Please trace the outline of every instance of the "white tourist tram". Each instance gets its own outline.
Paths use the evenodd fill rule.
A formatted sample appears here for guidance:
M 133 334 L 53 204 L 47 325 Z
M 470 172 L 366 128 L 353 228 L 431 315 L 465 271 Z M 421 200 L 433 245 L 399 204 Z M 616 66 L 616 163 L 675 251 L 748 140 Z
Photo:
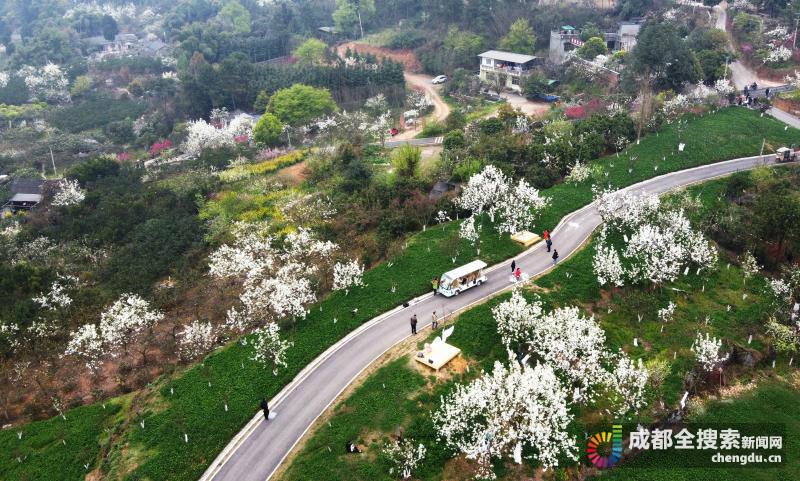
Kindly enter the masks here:
M 441 276 L 437 292 L 447 297 L 452 297 L 467 289 L 481 284 L 487 280 L 482 270 L 487 267 L 486 263 L 480 260 L 476 260 L 467 264 L 447 272 Z

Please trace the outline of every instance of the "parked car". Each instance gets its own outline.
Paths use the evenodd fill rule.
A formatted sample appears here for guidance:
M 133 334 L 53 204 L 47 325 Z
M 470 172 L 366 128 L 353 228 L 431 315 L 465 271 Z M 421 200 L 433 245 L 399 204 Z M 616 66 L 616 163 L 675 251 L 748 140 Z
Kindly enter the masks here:
M 432 84 L 440 84 L 444 83 L 448 80 L 447 76 L 443 75 L 440 75 L 432 79 Z
M 539 94 L 534 95 L 534 100 L 539 100 L 547 102 L 555 102 L 559 100 L 560 100 L 560 96 L 539 93 Z

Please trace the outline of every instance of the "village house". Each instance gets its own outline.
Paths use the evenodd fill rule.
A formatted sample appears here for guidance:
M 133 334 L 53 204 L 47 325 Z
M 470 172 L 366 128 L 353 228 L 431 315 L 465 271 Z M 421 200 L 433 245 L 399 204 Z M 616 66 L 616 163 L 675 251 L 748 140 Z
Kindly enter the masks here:
M 524 79 L 533 72 L 533 68 L 538 62 L 538 57 L 522 54 L 495 50 L 491 50 L 478 55 L 480 59 L 480 70 L 479 75 L 481 82 L 495 85 L 498 80 L 501 86 L 508 89 L 521 92 Z

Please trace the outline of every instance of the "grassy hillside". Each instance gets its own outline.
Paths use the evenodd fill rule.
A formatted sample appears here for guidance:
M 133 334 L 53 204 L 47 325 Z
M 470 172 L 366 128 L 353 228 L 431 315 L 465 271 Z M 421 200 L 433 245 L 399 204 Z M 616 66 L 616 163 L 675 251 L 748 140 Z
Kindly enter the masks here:
M 102 465 L 112 479 L 195 480 L 235 433 L 250 419 L 260 398 L 273 396 L 305 366 L 328 347 L 368 319 L 426 291 L 430 279 L 454 265 L 451 257 L 457 253 L 455 264 L 474 259 L 475 250 L 454 239 L 458 224 L 450 223 L 415 235 L 396 258 L 367 272 L 364 279 L 368 287 L 351 292 L 349 296 L 334 294 L 312 308 L 308 317 L 286 331 L 294 346 L 288 353 L 288 367 L 275 376 L 248 360 L 250 352 L 237 343 L 218 351 L 207 358 L 203 366 L 194 366 L 158 384 L 158 394 L 149 397 L 146 405 L 135 407 L 145 418 L 145 429 L 130 424 L 115 438 L 110 457 L 116 461 Z M 618 188 L 667 172 L 741 156 L 758 154 L 763 137 L 769 144 L 777 146 L 797 142 L 800 132 L 794 129 L 785 130 L 782 123 L 748 110 L 732 108 L 689 121 L 684 127 L 669 126 L 657 135 L 651 135 L 617 156 L 612 156 L 596 161 L 608 174 L 607 181 Z M 591 201 L 591 184 L 558 185 L 544 192 L 553 199 L 551 207 L 541 217 L 536 230 L 554 226 L 561 217 Z M 501 239 L 485 230 L 480 257 L 491 264 L 518 253 L 521 249 L 506 238 Z M 17 463 L 14 456 L 6 455 L 2 462 L 6 480 L 41 478 L 32 475 L 33 459 L 41 454 L 29 450 L 29 462 Z M 22 431 L 39 430 L 53 442 L 59 435 L 48 421 L 21 427 Z M 46 479 L 73 479 L 62 464 L 54 464 Z M 97 426 L 84 423 L 74 429 L 84 432 L 75 436 L 97 437 Z M 17 436 L 12 430 L 0 431 L 0 446 L 11 445 Z M 686 142 L 686 151 L 676 154 L 678 142 Z M 77 456 L 71 464 L 83 465 Z M 229 411 L 222 409 L 227 400 Z M 355 316 L 350 313 L 355 308 L 359 309 Z

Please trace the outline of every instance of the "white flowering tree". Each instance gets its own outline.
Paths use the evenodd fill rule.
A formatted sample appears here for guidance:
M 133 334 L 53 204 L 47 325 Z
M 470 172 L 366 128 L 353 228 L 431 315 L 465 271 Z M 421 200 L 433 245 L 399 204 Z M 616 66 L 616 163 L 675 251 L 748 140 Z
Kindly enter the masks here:
M 42 67 L 23 66 L 16 74 L 23 79 L 26 85 L 31 94 L 33 100 L 52 102 L 70 102 L 70 97 L 68 89 L 69 81 L 65 72 L 57 65 L 50 63 Z
M 569 174 L 565 177 L 565 181 L 571 183 L 578 184 L 583 182 L 590 177 L 592 172 L 590 167 L 585 164 L 581 164 L 577 159 L 574 164 L 571 166 Z
M 707 332 L 704 338 L 699 332 L 691 348 L 697 362 L 704 371 L 708 372 L 712 371 L 715 367 L 727 359 L 729 355 L 720 353 L 722 345 L 722 340 L 715 337 L 711 337 Z
M 259 223 L 238 223 L 234 229 L 234 242 L 220 247 L 209 256 L 209 271 L 211 276 L 220 279 L 236 279 L 242 281 L 241 308 L 234 307 L 228 311 L 225 327 L 231 334 L 238 335 L 249 331 L 254 328 L 262 327 L 255 339 L 259 343 L 256 358 L 260 360 L 272 359 L 274 367 L 281 366 L 287 344 L 279 343 L 277 320 L 287 317 L 304 318 L 308 311 L 308 305 L 316 301 L 317 297 L 312 279 L 331 264 L 337 246 L 331 242 L 317 240 L 308 229 L 300 229 L 281 238 L 268 234 L 268 225 Z M 340 266 L 338 281 L 342 287 L 347 282 L 356 282 L 359 278 L 350 265 L 344 272 Z M 268 356 L 265 349 L 275 349 Z M 248 342 L 246 337 L 241 342 Z
M 543 364 L 531 367 L 512 362 L 508 367 L 496 361 L 492 373 L 485 373 L 479 378 L 466 385 L 458 385 L 452 393 L 442 398 L 441 405 L 432 417 L 440 440 L 478 464 L 478 477 L 486 479 L 494 479 L 492 458 L 514 458 L 521 462 L 519 454 L 523 448 L 528 447 L 535 453 L 530 457 L 535 459 L 545 468 L 557 466 L 560 455 L 572 459 L 577 459 L 577 445 L 566 429 L 572 420 L 567 404 L 567 393 L 552 368 Z
M 683 210 L 669 210 L 662 208 L 657 196 L 644 196 L 622 195 L 610 192 L 599 194 L 597 207 L 604 223 L 598 238 L 593 264 L 600 285 L 610 284 L 621 286 L 627 283 L 640 283 L 649 282 L 657 285 L 673 281 L 683 272 L 694 266 L 698 271 L 716 266 L 718 255 L 716 249 L 704 238 L 701 232 L 693 230 Z M 620 243 L 622 248 L 616 249 Z
M 68 308 L 72 303 L 72 299 L 67 292 L 68 286 L 57 280 L 51 285 L 51 289 L 47 293 L 42 293 L 38 296 L 33 298 L 33 301 L 40 305 L 41 308 L 52 311 Z
M 252 132 L 254 124 L 251 116 L 242 113 L 229 121 L 218 113 L 220 127 L 210 124 L 202 119 L 195 120 L 188 123 L 188 130 L 187 137 L 182 147 L 185 153 L 196 157 L 204 150 L 225 147 L 233 147 L 239 139 L 246 138 L 248 142 L 252 137 Z
M 279 367 L 286 367 L 286 352 L 294 343 L 280 338 L 280 329 L 277 323 L 272 322 L 255 330 L 253 334 L 253 352 L 251 359 L 266 367 L 272 367 L 274 375 L 277 375 Z
M 64 354 L 68 356 L 75 356 L 81 359 L 85 365 L 91 372 L 96 374 L 101 366 L 102 357 L 106 354 L 105 348 L 106 344 L 100 331 L 96 324 L 85 324 L 71 334 L 66 348 Z
M 487 165 L 481 172 L 472 176 L 462 191 L 460 196 L 453 201 L 457 206 L 472 212 L 473 216 L 486 213 L 493 223 L 499 213 L 499 221 L 497 227 L 499 233 L 515 233 L 531 227 L 536 213 L 548 204 L 548 199 L 541 196 L 538 190 L 534 188 L 521 178 L 515 185 L 509 178 L 493 165 Z
M 112 356 L 118 356 L 120 347 L 127 356 L 129 345 L 139 338 L 146 336 L 152 337 L 153 329 L 164 317 L 162 313 L 152 308 L 149 302 L 135 294 L 124 294 L 102 313 L 99 327 L 101 335 Z M 141 352 L 144 360 L 146 353 L 147 342 L 141 339 Z
M 660 321 L 663 322 L 668 322 L 672 320 L 676 306 L 671 300 L 668 305 L 664 308 L 658 310 L 657 314 Z
M 347 290 L 352 287 L 359 286 L 363 286 L 363 278 L 364 268 L 357 261 L 353 260 L 345 263 L 337 262 L 334 266 L 334 275 L 333 290 Z
M 610 388 L 608 392 L 611 399 L 616 408 L 615 413 L 620 416 L 630 413 L 637 413 L 647 405 L 646 394 L 646 388 L 651 372 L 643 365 L 641 357 L 636 363 L 623 352 L 619 351 L 616 355 L 611 357 L 612 367 L 608 378 Z
M 216 340 L 216 333 L 214 328 L 211 323 L 202 323 L 196 320 L 191 323 L 184 326 L 183 330 L 177 334 L 178 346 L 178 351 L 181 358 L 187 361 L 201 357 L 211 351 Z
M 390 474 L 398 473 L 404 479 L 410 479 L 413 473 L 425 456 L 427 450 L 422 443 L 415 444 L 412 439 L 403 439 L 402 441 L 396 440 L 385 445 L 382 452 L 392 466 L 390 469 Z
M 641 365 L 633 366 L 623 353 L 612 353 L 605 348 L 605 333 L 593 317 L 587 318 L 581 315 L 577 307 L 561 308 L 545 313 L 539 300 L 528 303 L 518 290 L 514 290 L 510 299 L 495 306 L 492 311 L 504 346 L 509 350 L 523 350 L 535 359 L 552 367 L 570 393 L 570 402 L 584 403 L 593 401 L 600 392 L 608 392 L 616 401 L 620 414 L 642 408 L 647 372 Z M 613 370 L 618 367 L 627 368 L 626 374 L 617 377 Z M 632 369 L 638 369 L 642 372 L 632 373 Z
M 71 179 L 64 179 L 58 182 L 52 201 L 52 205 L 65 207 L 80 204 L 85 199 L 86 193 L 80 186 L 77 180 Z
M 761 267 L 757 262 L 751 251 L 747 251 L 741 255 L 740 260 L 742 271 L 743 277 L 745 281 L 749 280 L 759 272 Z
M 466 240 L 474 245 L 480 238 L 480 234 L 479 231 L 481 227 L 479 224 L 476 228 L 475 217 L 474 215 L 469 217 L 462 222 L 459 227 L 459 237 Z

